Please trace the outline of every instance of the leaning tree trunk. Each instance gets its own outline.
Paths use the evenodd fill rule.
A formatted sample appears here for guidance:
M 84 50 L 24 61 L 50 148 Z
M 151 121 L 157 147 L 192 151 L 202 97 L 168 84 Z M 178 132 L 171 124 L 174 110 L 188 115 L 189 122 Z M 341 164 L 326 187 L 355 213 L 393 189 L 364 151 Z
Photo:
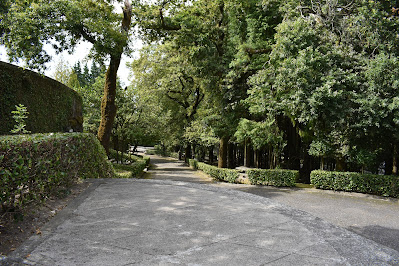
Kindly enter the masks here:
M 124 47 L 127 45 L 127 35 L 130 28 L 131 23 L 132 11 L 132 7 L 129 1 L 125 0 L 124 4 L 123 13 L 124 16 L 122 22 L 121 31 L 126 34 L 126 39 L 115 47 L 115 50 L 110 52 L 111 57 L 110 59 L 110 63 L 105 76 L 104 94 L 102 99 L 101 108 L 101 120 L 97 136 L 100 142 L 105 149 L 107 154 L 109 154 L 109 147 L 111 134 L 113 125 L 117 110 L 115 102 L 116 94 L 116 89 L 117 73 L 120 63 Z
M 109 149 L 110 139 L 117 108 L 115 103 L 116 93 L 116 87 L 117 73 L 120 63 L 121 55 L 116 57 L 111 55 L 111 60 L 107 71 L 105 76 L 105 80 L 104 93 L 101 104 L 101 120 L 98 132 L 98 138 L 100 142 L 105 149 L 108 155 Z

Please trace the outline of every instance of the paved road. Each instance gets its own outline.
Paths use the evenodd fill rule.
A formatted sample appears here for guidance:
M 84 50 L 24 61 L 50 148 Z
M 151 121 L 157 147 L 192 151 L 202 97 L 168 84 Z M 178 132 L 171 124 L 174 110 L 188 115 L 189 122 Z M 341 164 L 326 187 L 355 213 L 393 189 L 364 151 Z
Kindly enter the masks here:
M 232 184 L 216 182 L 207 176 L 198 174 L 194 176 L 186 173 L 192 171 L 188 168 L 183 168 L 186 170 L 167 175 L 160 175 L 161 171 L 150 171 L 148 177 L 156 179 L 166 179 L 210 184 L 214 186 L 238 190 L 268 198 L 297 209 L 305 211 L 338 226 L 345 228 L 383 245 L 399 251 L 399 199 L 387 198 L 357 193 L 339 192 L 329 191 L 316 189 L 282 188 L 236 184 Z M 152 159 L 155 165 L 161 165 L 166 169 L 170 169 L 177 164 L 181 168 L 184 164 L 175 162 L 176 160 L 163 158 L 155 156 Z
M 399 265 L 399 252 L 353 233 L 308 213 L 279 203 L 275 200 L 232 189 L 230 185 L 216 184 L 211 180 L 176 162 L 153 157 L 154 169 L 150 170 L 146 180 L 129 179 L 119 180 L 90 180 L 93 184 L 71 204 L 57 215 L 42 231 L 42 235 L 33 237 L 11 255 L 5 264 L 54 265 L 255 265 Z

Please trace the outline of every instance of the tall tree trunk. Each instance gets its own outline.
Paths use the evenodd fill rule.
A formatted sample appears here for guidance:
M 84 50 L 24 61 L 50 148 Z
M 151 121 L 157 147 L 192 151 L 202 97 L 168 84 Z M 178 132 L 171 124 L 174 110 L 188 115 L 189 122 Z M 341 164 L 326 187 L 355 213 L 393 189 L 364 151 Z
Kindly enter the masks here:
M 233 143 L 229 143 L 228 146 L 227 167 L 231 169 L 235 168 L 235 162 L 234 151 L 235 145 Z
M 346 169 L 346 165 L 345 161 L 342 157 L 338 157 L 337 159 L 336 157 L 336 169 L 334 170 L 339 171 L 345 171 Z
M 233 156 L 234 164 L 234 168 L 238 165 L 238 161 L 237 150 L 238 149 L 237 144 L 233 144 Z
M 298 131 L 298 126 L 294 126 L 290 120 L 286 116 L 285 118 L 285 122 L 287 130 L 287 146 L 288 160 L 287 165 L 289 169 L 295 170 L 299 170 L 300 166 L 301 141 Z
M 209 163 L 212 165 L 214 161 L 214 156 L 213 154 L 214 150 L 214 146 L 212 145 L 209 149 Z
M 198 154 L 196 153 L 198 153 L 196 144 L 194 142 L 192 145 L 192 152 L 191 159 L 198 159 Z
M 394 145 L 393 154 L 392 173 L 393 175 L 397 175 L 398 173 L 397 159 L 398 155 L 397 148 L 396 144 Z
M 229 137 L 222 137 L 220 140 L 219 154 L 218 163 L 218 167 L 221 168 L 226 168 L 227 166 L 227 154 Z
M 115 117 L 117 108 L 115 103 L 116 93 L 116 89 L 117 73 L 120 63 L 124 47 L 127 45 L 127 38 L 123 42 L 119 44 L 111 54 L 109 66 L 106 73 L 105 78 L 104 93 L 101 104 L 101 120 L 97 136 L 100 142 L 105 149 L 107 154 L 109 154 L 109 150 L 110 138 Z M 129 1 L 125 0 L 124 4 L 121 31 L 127 34 L 130 28 L 131 23 L 132 11 L 132 7 Z
M 301 182 L 308 184 L 310 184 L 310 175 L 312 168 L 311 159 L 312 159 L 310 155 L 309 155 L 307 151 L 309 149 L 306 149 L 302 151 L 303 153 L 303 163 L 302 167 L 299 171 L 300 179 Z
M 244 166 L 247 167 L 251 167 L 251 150 L 249 142 L 246 140 L 245 139 L 244 148 Z
M 257 168 L 261 168 L 261 151 L 259 150 L 255 150 L 254 153 L 254 162 L 255 160 L 254 166 Z
M 188 163 L 189 161 L 190 158 L 191 160 L 191 145 L 192 144 L 188 143 L 185 148 L 185 162 Z
M 178 154 L 178 158 L 181 162 L 182 158 L 182 148 L 180 144 Z
M 104 93 L 101 104 L 101 120 L 98 132 L 98 138 L 100 142 L 105 149 L 108 155 L 109 153 L 109 147 L 112 130 L 117 108 L 115 103 L 116 93 L 116 88 L 117 72 L 120 64 L 121 56 L 111 56 L 111 60 L 107 71 L 105 76 L 105 80 Z

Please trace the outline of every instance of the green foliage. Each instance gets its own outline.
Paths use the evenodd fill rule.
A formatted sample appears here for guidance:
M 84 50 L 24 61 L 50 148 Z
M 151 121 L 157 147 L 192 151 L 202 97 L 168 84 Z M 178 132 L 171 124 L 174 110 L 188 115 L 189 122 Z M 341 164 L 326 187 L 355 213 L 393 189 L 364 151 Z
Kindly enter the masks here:
M 204 172 L 209 175 L 216 180 L 225 181 L 231 183 L 235 183 L 237 179 L 239 176 L 239 171 L 230 169 L 219 168 L 200 162 L 196 162 L 198 163 L 191 162 L 190 165 L 192 164 L 197 165 L 197 169 L 198 169 Z
M 31 132 L 25 129 L 26 125 L 25 119 L 27 119 L 29 114 L 26 107 L 24 105 L 20 104 L 15 106 L 17 110 L 10 112 L 14 115 L 12 116 L 14 119 L 16 124 L 15 124 L 13 130 L 12 128 L 11 133 L 16 134 L 26 134 Z
M 103 87 L 105 80 L 103 75 L 99 75 L 96 79 L 94 83 L 82 87 L 78 81 L 77 86 L 72 88 L 82 97 L 83 107 L 83 117 L 84 115 L 83 128 L 84 132 L 87 132 L 95 134 L 97 131 L 100 124 L 101 118 L 101 99 L 103 92 Z
M 241 119 L 238 126 L 235 136 L 238 142 L 242 143 L 246 140 L 250 141 L 255 149 L 260 149 L 265 146 L 269 145 L 276 148 L 281 153 L 285 145 L 282 133 L 276 125 L 276 122 L 274 118 L 269 118 L 264 121 L 260 122 L 253 121 L 246 119 Z
M 299 172 L 294 170 L 276 169 L 249 169 L 247 172 L 251 184 L 256 185 L 262 185 L 282 187 L 294 187 L 299 177 Z
M 137 156 L 125 153 L 124 152 L 123 157 L 123 158 L 120 163 L 113 163 L 113 166 L 115 170 L 117 178 L 134 178 L 139 176 L 148 165 L 149 167 L 150 161 L 150 157 L 146 156 L 142 157 L 143 156 Z M 116 160 L 120 155 L 118 156 L 116 150 L 110 149 L 108 156 L 111 160 L 112 159 Z
M 115 170 L 116 176 L 119 178 L 135 178 L 140 176 L 145 168 L 149 165 L 149 157 L 144 157 L 143 159 L 139 159 L 136 161 L 130 164 L 124 165 L 126 164 L 118 164 L 114 163 L 113 166 Z
M 348 191 L 372 194 L 384 196 L 395 197 L 399 197 L 399 178 L 396 176 L 388 176 L 368 174 L 364 174 L 352 172 L 338 172 L 324 171 L 316 170 L 311 172 L 311 182 L 316 188 L 325 189 L 335 190 L 340 191 Z
M 192 167 L 194 169 L 198 169 L 198 161 L 194 159 L 189 159 L 189 163 L 190 167 Z
M 27 107 L 29 111 L 29 116 L 25 119 L 26 127 L 33 133 L 60 132 L 69 131 L 70 127 L 75 131 L 81 131 L 82 121 L 82 99 L 77 93 L 64 85 L 51 79 L 42 76 L 31 71 L 22 69 L 6 63 L 0 62 L 0 96 L 1 100 L 0 111 L 0 122 L 1 120 L 0 134 L 8 134 L 14 127 L 15 121 L 13 121 L 11 112 L 15 109 L 15 105 L 21 104 Z
M 114 12 L 114 7 L 111 1 L 71 0 L 58 0 L 49 2 L 42 0 L 37 0 L 33 1 L 13 1 L 3 22 L 8 27 L 2 39 L 7 48 L 11 60 L 17 60 L 23 57 L 29 68 L 43 69 L 45 65 L 51 58 L 45 50 L 43 45 L 47 43 L 53 46 L 57 52 L 66 51 L 71 51 L 81 40 L 85 40 L 93 44 L 92 55 L 95 58 L 101 58 L 103 59 L 112 54 L 120 54 L 127 43 L 129 37 L 125 32 L 121 32 L 120 26 L 122 19 L 122 14 Z
M 4 212 L 9 209 L 21 207 L 32 201 L 37 201 L 44 200 L 50 195 L 68 187 L 81 178 L 109 178 L 114 176 L 113 168 L 108 161 L 104 150 L 94 135 L 90 134 L 75 133 L 57 134 L 49 133 L 51 134 L 37 134 L 27 135 L 5 136 L 0 137 L 0 194 L 1 204 Z
M 199 119 L 191 122 L 190 126 L 189 126 L 185 128 L 184 137 L 187 141 L 191 143 L 195 143 L 201 145 L 205 147 L 209 147 L 218 143 L 219 143 L 219 139 L 216 135 L 214 131 L 211 126 L 208 125 L 204 119 L 199 121 Z

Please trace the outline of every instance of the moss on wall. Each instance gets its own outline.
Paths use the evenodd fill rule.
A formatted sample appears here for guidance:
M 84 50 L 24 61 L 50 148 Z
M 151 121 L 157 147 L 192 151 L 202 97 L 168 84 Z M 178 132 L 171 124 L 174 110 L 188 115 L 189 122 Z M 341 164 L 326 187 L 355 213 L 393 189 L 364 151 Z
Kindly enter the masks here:
M 26 124 L 26 129 L 34 133 L 59 132 L 63 132 L 71 130 L 81 132 L 83 128 L 82 105 L 82 99 L 77 93 L 68 87 L 52 79 L 31 71 L 4 62 L 0 62 L 0 124 L 0 134 L 9 134 L 15 123 L 12 117 L 11 111 L 15 110 L 15 105 L 22 104 L 27 107 L 29 114 Z

